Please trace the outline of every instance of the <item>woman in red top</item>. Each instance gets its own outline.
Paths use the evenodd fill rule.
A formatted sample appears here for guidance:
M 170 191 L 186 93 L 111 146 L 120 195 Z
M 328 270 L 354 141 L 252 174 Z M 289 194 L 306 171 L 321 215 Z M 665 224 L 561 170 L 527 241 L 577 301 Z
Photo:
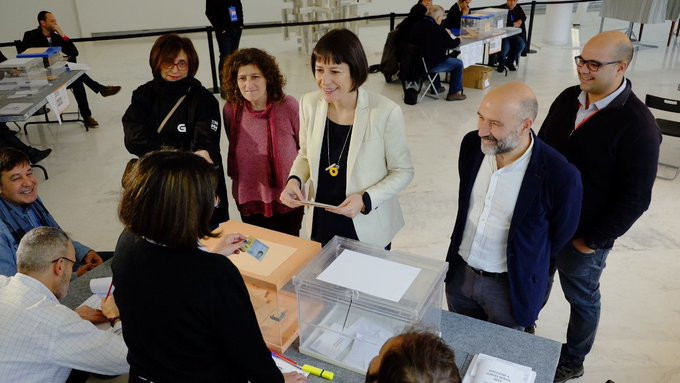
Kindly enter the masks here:
M 222 70 L 223 85 L 227 102 L 223 110 L 226 132 L 229 142 L 227 173 L 232 180 L 232 192 L 243 222 L 298 236 L 303 214 L 303 208 L 291 209 L 280 202 L 278 197 L 286 184 L 289 171 L 299 149 L 299 130 L 298 101 L 283 93 L 285 82 L 274 57 L 258 48 L 240 49 L 228 57 Z

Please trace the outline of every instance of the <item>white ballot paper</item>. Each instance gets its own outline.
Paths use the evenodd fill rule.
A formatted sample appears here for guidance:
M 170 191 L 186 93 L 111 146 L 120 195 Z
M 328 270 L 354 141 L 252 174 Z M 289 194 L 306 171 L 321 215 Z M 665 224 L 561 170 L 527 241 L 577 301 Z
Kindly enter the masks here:
M 463 379 L 462 383 L 534 383 L 536 376 L 536 372 L 529 367 L 525 366 L 495 357 L 480 353 L 474 356 Z
M 114 288 L 111 284 L 112 284 L 112 277 L 106 277 L 102 278 L 90 279 L 90 289 L 92 293 L 97 295 L 100 299 L 104 299 L 109 291 L 109 287 L 111 286 L 111 291 L 109 292 L 113 294 Z
M 421 269 L 414 267 L 345 249 L 316 279 L 372 295 L 398 303 L 414 281 Z
M 23 111 L 28 108 L 33 104 L 29 103 L 8 103 L 8 104 L 1 108 L 0 111 L 0 115 L 18 115 Z

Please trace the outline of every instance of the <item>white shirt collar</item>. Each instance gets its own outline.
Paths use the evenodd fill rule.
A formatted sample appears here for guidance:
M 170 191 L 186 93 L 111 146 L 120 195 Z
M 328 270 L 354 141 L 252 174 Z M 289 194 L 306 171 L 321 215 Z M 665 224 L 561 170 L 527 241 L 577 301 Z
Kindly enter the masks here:
M 626 86 L 627 82 L 626 78 L 624 76 L 622 83 L 616 90 L 606 97 L 596 102 L 592 103 L 588 109 L 589 109 L 595 106 L 596 110 L 600 110 L 606 107 L 618 96 L 622 93 Z M 579 95 L 578 100 L 581 106 L 585 107 L 587 99 L 587 94 L 584 90 Z

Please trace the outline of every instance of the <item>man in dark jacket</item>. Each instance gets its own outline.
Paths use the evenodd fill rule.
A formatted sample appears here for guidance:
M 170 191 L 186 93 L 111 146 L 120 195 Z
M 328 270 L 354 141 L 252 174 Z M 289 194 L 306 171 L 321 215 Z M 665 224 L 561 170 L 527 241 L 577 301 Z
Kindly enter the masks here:
M 578 223 L 582 192 L 581 182 L 578 171 L 559 153 L 534 136 L 531 129 L 538 110 L 536 97 L 529 87 L 520 83 L 509 83 L 489 91 L 482 101 L 478 111 L 478 131 L 468 133 L 461 143 L 458 167 L 460 180 L 457 217 L 447 257 L 450 266 L 446 278 L 446 293 L 449 310 L 462 314 L 522 331 L 535 323 L 549 288 L 550 268 L 557 254 L 572 236 Z
M 633 56 L 633 46 L 625 34 L 615 31 L 598 34 L 587 42 L 580 55 L 575 58 L 580 85 L 565 89 L 553 103 L 538 135 L 547 143 L 563 154 L 580 170 L 584 191 L 583 201 L 578 228 L 570 243 L 558 254 L 557 267 L 563 292 L 571 307 L 566 342 L 563 346 L 554 382 L 562 382 L 584 375 L 583 362 L 593 346 L 600 316 L 600 298 L 599 283 L 607 257 L 616 239 L 627 231 L 648 207 L 656 175 L 661 135 L 653 117 L 644 103 L 640 101 L 632 91 L 630 81 L 623 77 Z
M 461 27 L 461 17 L 469 14 L 470 10 L 470 6 L 471 0 L 457 0 L 452 6 L 449 11 L 445 20 L 441 24 L 444 28 L 457 30 L 460 31 Z
M 73 43 L 57 23 L 56 18 L 53 14 L 47 11 L 40 11 L 37 18 L 39 23 L 38 28 L 25 32 L 22 41 L 22 50 L 34 47 L 41 47 L 60 46 L 62 49 L 62 53 L 68 56 L 68 61 L 75 63 L 79 52 Z M 91 90 L 105 97 L 114 95 L 120 91 L 120 86 L 104 86 L 90 78 L 87 74 L 83 74 L 78 80 L 71 84 L 70 88 L 73 92 L 81 114 L 84 118 L 85 124 L 88 128 L 94 128 L 98 127 L 98 122 L 93 118 L 89 105 L 83 84 L 87 85 Z
M 446 100 L 451 101 L 463 100 L 467 98 L 462 92 L 462 84 L 463 62 L 456 58 L 447 56 L 447 50 L 457 47 L 460 43 L 460 39 L 451 35 L 449 32 L 440 25 L 443 19 L 444 14 L 444 10 L 441 6 L 433 5 L 429 7 L 425 17 L 414 25 L 410 37 L 410 43 L 420 48 L 421 53 L 425 60 L 426 65 L 430 73 L 435 73 L 448 72 L 450 76 L 449 90 Z M 434 83 L 440 93 L 444 91 L 444 87 L 440 87 L 438 76 Z
M 521 6 L 517 4 L 518 0 L 507 0 L 507 3 L 498 7 L 508 9 L 508 13 L 506 23 L 506 27 L 512 27 L 521 28 L 521 33 L 519 34 L 504 38 L 502 42 L 501 52 L 497 69 L 498 72 L 504 72 L 506 67 L 511 71 L 516 71 L 515 63 L 524 50 L 526 45 L 526 34 L 525 23 L 527 18 Z
M 221 73 L 224 62 L 229 55 L 238 49 L 244 23 L 243 18 L 243 8 L 240 0 L 206 0 L 206 7 L 205 14 L 209 20 L 214 29 L 220 54 L 220 58 L 218 67 L 219 71 L 220 84 L 222 84 L 222 78 Z

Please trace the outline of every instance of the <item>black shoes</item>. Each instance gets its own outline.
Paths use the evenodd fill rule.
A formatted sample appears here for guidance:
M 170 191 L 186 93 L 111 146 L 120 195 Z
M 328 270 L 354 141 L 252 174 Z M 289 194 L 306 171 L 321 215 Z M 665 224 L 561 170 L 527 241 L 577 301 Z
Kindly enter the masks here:
M 46 158 L 50 154 L 52 150 L 50 149 L 40 150 L 33 147 L 29 148 L 26 154 L 28 155 L 29 159 L 32 164 L 36 164 Z
M 496 71 L 500 73 L 504 73 L 505 71 L 506 70 L 504 65 L 503 64 L 500 64 L 496 67 Z
M 559 364 L 556 370 L 554 379 L 554 383 L 562 383 L 567 381 L 573 379 L 583 376 L 584 372 L 583 364 L 577 365 Z
M 100 94 L 104 97 L 106 97 L 111 96 L 116 94 L 121 90 L 121 86 L 103 86 L 101 90 L 100 89 Z
M 517 70 L 513 63 L 509 63 L 504 66 L 506 66 L 508 70 L 512 71 L 516 71 Z

